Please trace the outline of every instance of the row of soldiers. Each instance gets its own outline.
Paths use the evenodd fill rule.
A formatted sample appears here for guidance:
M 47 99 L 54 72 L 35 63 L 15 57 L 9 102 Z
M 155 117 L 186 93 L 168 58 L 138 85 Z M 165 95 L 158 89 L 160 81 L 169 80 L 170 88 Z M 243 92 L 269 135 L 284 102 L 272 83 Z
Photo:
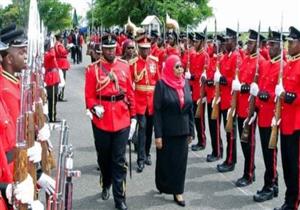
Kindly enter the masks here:
M 86 95 L 87 113 L 93 121 L 93 128 L 99 164 L 101 172 L 102 196 L 104 200 L 108 199 L 112 176 L 114 188 L 116 207 L 120 209 L 127 209 L 125 202 L 124 190 L 121 186 L 122 180 L 116 178 L 116 176 L 125 180 L 124 176 L 111 175 L 112 170 L 119 175 L 125 172 L 116 165 L 107 165 L 110 159 L 109 152 L 103 152 L 103 148 L 107 149 L 107 145 L 101 145 L 96 139 L 104 139 L 108 138 L 106 131 L 120 133 L 119 129 L 128 126 L 129 138 L 131 138 L 136 128 L 138 133 L 137 142 L 137 172 L 141 173 L 146 165 L 152 165 L 150 153 L 153 125 L 153 95 L 155 83 L 160 79 L 166 57 L 174 54 L 181 57 L 186 70 L 185 77 L 190 83 L 194 105 L 195 123 L 197 134 L 197 144 L 192 145 L 192 150 L 197 151 L 205 149 L 206 145 L 205 122 L 205 116 L 208 116 L 208 124 L 212 149 L 212 153 L 207 156 L 207 161 L 212 162 L 222 159 L 224 152 L 222 138 L 226 138 L 227 144 L 225 161 L 217 166 L 217 170 L 222 173 L 233 171 L 237 160 L 236 152 L 237 130 L 241 140 L 241 145 L 244 157 L 244 170 L 242 176 L 236 182 L 237 187 L 245 187 L 255 182 L 255 130 L 258 125 L 265 167 L 264 185 L 254 196 L 254 201 L 261 202 L 278 197 L 277 146 L 269 149 L 269 144 L 272 128 L 279 126 L 280 130 L 281 150 L 284 179 L 286 186 L 285 202 L 278 210 L 298 209 L 300 199 L 299 136 L 299 101 L 300 39 L 300 31 L 291 26 L 287 37 L 276 31 L 270 31 L 267 38 L 254 30 L 250 30 L 246 49 L 242 49 L 238 44 L 239 33 L 227 27 L 225 35 L 217 34 L 210 40 L 205 33 L 183 33 L 180 38 L 173 30 L 166 34 L 166 44 L 156 31 L 151 31 L 151 37 L 144 33 L 139 35 L 136 39 L 129 38 L 122 41 L 122 53 L 121 58 L 116 58 L 116 48 L 121 37 L 117 37 L 112 34 L 106 34 L 101 37 L 101 42 L 94 44 L 94 58 L 96 62 L 91 64 L 86 71 Z M 130 103 L 129 110 L 131 121 L 121 114 L 129 112 L 127 107 L 114 107 L 119 113 L 108 109 L 108 104 L 122 100 L 127 97 Z M 280 101 L 281 119 L 274 117 L 275 101 Z M 110 69 L 124 68 L 124 75 L 112 74 Z M 221 117 L 227 135 L 221 138 Z M 287 52 L 281 47 L 284 40 L 288 40 L 288 48 Z M 118 155 L 118 150 L 112 149 L 113 156 Z M 129 64 L 128 76 L 124 77 L 127 72 L 125 64 Z M 250 109 L 249 104 L 249 98 L 255 106 Z M 124 87 L 124 81 L 132 83 Z M 103 112 L 116 113 L 112 116 Z M 109 98 L 106 94 L 115 96 Z M 268 46 L 263 45 L 267 40 Z M 243 133 L 246 127 L 247 133 Z M 122 164 L 126 162 L 122 159 Z M 133 90 L 129 87 L 134 86 Z
M 3 210 L 15 208 L 39 210 L 44 209 L 44 205 L 38 199 L 37 193 L 42 189 L 47 193 L 47 203 L 56 190 L 56 182 L 50 175 L 55 166 L 53 152 L 53 148 L 50 139 L 50 123 L 57 123 L 61 121 L 56 118 L 56 104 L 58 100 L 63 100 L 66 71 L 69 69 L 70 65 L 67 59 L 68 51 L 61 42 L 61 37 L 59 34 L 54 37 L 49 37 L 39 46 L 45 50 L 45 53 L 41 50 L 31 62 L 34 61 L 34 69 L 29 69 L 30 56 L 34 56 L 28 54 L 29 43 L 27 37 L 22 29 L 17 29 L 15 23 L 0 30 L 0 140 L 0 188 L 1 192 L 0 197 L 0 209 Z M 20 155 L 23 148 L 28 157 L 28 165 L 26 156 L 24 162 Z M 30 120 L 29 113 L 33 113 L 33 121 Z M 26 77 L 26 71 L 31 73 Z M 26 140 L 26 146 L 21 145 Z M 27 165 L 28 169 L 28 175 L 25 167 Z M 29 144 L 29 139 L 34 140 Z M 48 204 L 47 208 L 52 209 Z M 29 90 L 24 90 L 28 86 Z

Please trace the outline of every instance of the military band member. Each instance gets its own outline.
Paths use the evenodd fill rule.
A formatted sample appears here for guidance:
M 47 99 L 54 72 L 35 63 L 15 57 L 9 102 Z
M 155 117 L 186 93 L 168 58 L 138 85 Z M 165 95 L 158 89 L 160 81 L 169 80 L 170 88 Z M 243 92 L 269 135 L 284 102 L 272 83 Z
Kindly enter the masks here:
M 172 31 L 167 32 L 166 37 L 167 35 L 167 44 L 168 42 L 166 49 L 166 55 L 167 57 L 171 55 L 176 55 L 180 57 L 181 55 L 181 54 L 178 44 L 178 36 L 176 32 L 172 30 Z
M 270 141 L 272 126 L 271 128 L 272 119 L 274 115 L 275 103 L 274 104 L 275 94 L 274 90 L 277 84 L 280 67 L 281 56 L 280 41 L 280 33 L 275 31 L 270 31 L 268 36 L 268 40 L 269 52 L 270 60 L 265 61 L 261 67 L 260 73 L 261 73 L 258 86 L 256 85 L 251 85 L 250 93 L 254 93 L 257 97 L 256 101 L 256 105 L 258 109 L 258 118 L 257 120 L 258 124 L 262 150 L 265 165 L 264 182 L 263 188 L 254 195 L 254 201 L 261 202 L 272 199 L 278 196 L 278 185 L 277 162 L 277 147 L 273 149 L 269 149 L 269 139 Z M 283 41 L 285 40 L 285 36 L 283 34 Z
M 142 35 L 135 40 L 138 44 L 139 56 L 135 63 L 132 64 L 130 68 L 135 86 L 135 92 L 136 110 L 138 122 L 138 133 L 137 156 L 137 173 L 143 172 L 144 164 L 148 165 L 152 164 L 150 152 L 151 145 L 152 141 L 153 125 L 153 100 L 154 88 L 156 83 L 160 78 L 159 68 L 158 63 L 158 59 L 150 54 L 151 41 L 149 37 Z
M 285 185 L 286 185 L 285 200 L 284 204 L 280 208 L 276 208 L 273 210 L 297 210 L 300 202 L 300 152 L 300 105 L 299 101 L 300 91 L 300 87 L 299 83 L 300 79 L 300 31 L 292 26 L 289 34 L 287 37 L 288 41 L 288 53 L 290 57 L 283 71 L 283 84 L 276 85 L 275 91 L 275 95 L 281 98 L 282 104 L 280 128 L 281 150 L 282 163 Z
M 209 66 L 206 73 L 207 78 L 206 79 L 206 84 L 205 89 L 206 93 L 208 117 L 208 122 L 210 134 L 211 143 L 212 149 L 212 153 L 207 155 L 207 162 L 213 162 L 218 160 L 222 158 L 223 152 L 223 147 L 220 130 L 221 116 L 221 112 L 219 115 L 215 120 L 210 118 L 212 111 L 212 101 L 214 97 L 215 93 L 214 80 L 214 74 L 216 70 L 217 66 L 217 59 L 223 60 L 222 59 L 223 53 L 221 49 L 218 53 L 217 50 L 217 46 L 215 45 L 221 46 L 221 43 L 224 43 L 225 39 L 221 35 L 217 35 L 217 39 L 215 40 L 219 43 L 214 43 L 213 45 L 213 49 L 208 51 L 210 57 L 210 61 Z
M 260 40 L 265 38 L 253 30 L 249 30 L 249 35 L 247 45 L 247 54 L 241 64 L 238 79 L 235 79 L 232 84 L 232 91 L 238 91 L 237 108 L 238 131 L 241 139 L 244 126 L 244 122 L 248 116 L 250 90 L 250 86 L 254 79 L 256 72 L 256 67 L 257 61 L 259 66 L 259 73 L 262 62 L 266 60 L 261 56 L 257 54 L 257 37 L 260 36 Z M 236 181 L 236 186 L 243 187 L 248 185 L 255 181 L 255 163 L 254 159 L 255 155 L 255 141 L 256 119 L 256 111 L 252 117 L 249 122 L 250 128 L 247 142 L 241 141 L 242 150 L 245 159 L 244 163 L 244 167 L 243 176 Z
M 102 37 L 102 47 L 103 57 L 96 62 L 87 67 L 85 77 L 85 98 L 87 108 L 93 113 L 92 124 L 94 135 L 99 167 L 101 172 L 100 182 L 102 189 L 102 199 L 106 201 L 109 197 L 109 190 L 111 185 L 113 185 L 113 192 L 116 209 L 127 210 L 126 201 L 126 179 L 127 169 L 125 156 L 128 139 L 132 138 L 136 126 L 135 111 L 135 103 L 131 77 L 128 62 L 115 57 L 116 43 L 116 39 L 114 35 L 107 34 Z

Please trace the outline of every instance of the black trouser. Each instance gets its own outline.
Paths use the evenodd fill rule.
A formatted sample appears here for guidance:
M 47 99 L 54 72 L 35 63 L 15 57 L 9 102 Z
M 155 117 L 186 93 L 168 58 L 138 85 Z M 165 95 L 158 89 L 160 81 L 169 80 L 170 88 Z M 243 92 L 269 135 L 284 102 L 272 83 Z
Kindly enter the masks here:
M 227 153 L 225 162 L 229 165 L 237 163 L 236 162 L 236 155 L 237 151 L 236 144 L 236 121 L 234 116 L 233 124 L 233 128 L 231 132 L 226 132 L 227 146 Z M 227 115 L 228 109 L 224 110 L 221 111 L 221 112 L 223 120 L 224 127 L 226 126 L 227 122 Z
M 145 115 L 137 115 L 138 123 L 139 124 L 138 129 L 138 133 L 137 152 L 137 162 L 139 163 L 143 163 L 145 160 L 146 156 L 149 156 L 150 154 L 150 150 L 152 141 L 153 125 L 153 116 L 151 116 L 146 113 Z
M 52 122 L 56 121 L 56 113 L 57 115 L 56 108 L 57 101 L 58 95 L 58 84 L 51 86 L 46 86 L 47 95 L 48 105 L 48 113 L 49 121 Z
M 75 46 L 74 47 L 74 52 L 73 63 L 76 63 L 76 61 L 78 65 L 82 60 L 81 47 L 82 46 L 77 45 Z
M 300 197 L 299 193 L 300 189 L 300 154 L 300 131 L 294 131 L 294 133 L 290 135 L 285 135 L 281 134 L 281 145 L 282 165 L 283 169 L 284 179 L 286 186 L 285 201 L 288 205 L 289 207 L 294 209 L 297 210 L 299 205 Z
M 64 92 L 65 88 L 66 87 L 64 86 L 58 96 L 59 101 L 60 100 L 63 100 L 64 98 Z M 67 69 L 63 69 L 65 70 L 62 70 L 64 79 L 65 81 L 65 85 L 66 85 L 66 77 Z
M 223 152 L 223 146 L 221 137 L 220 132 L 220 124 L 221 114 L 219 111 L 219 116 L 216 120 L 212 120 L 211 118 L 212 108 L 212 103 L 208 103 L 207 105 L 208 117 L 209 128 L 211 139 L 212 150 L 212 154 L 216 157 L 221 157 Z
M 255 136 L 256 120 L 254 120 L 254 121 L 250 126 L 249 134 L 247 142 L 243 142 L 241 141 L 241 145 L 243 153 L 245 159 L 244 164 L 244 172 L 243 177 L 244 177 L 250 180 L 251 179 L 253 179 L 255 168 L 255 164 L 254 160 L 255 154 Z M 238 127 L 240 138 L 241 140 L 241 137 L 243 130 L 243 125 L 245 118 L 238 117 Z
M 266 168 L 264 176 L 264 187 L 269 188 L 273 187 L 274 186 L 278 187 L 278 183 L 277 166 L 277 147 L 274 149 L 269 149 L 269 142 L 271 134 L 271 127 L 259 127 L 259 130 L 261 142 L 262 151 L 264 160 L 265 168 Z
M 195 125 L 197 133 L 198 145 L 201 146 L 205 147 L 206 145 L 205 125 L 205 117 L 201 117 L 199 118 L 194 118 L 195 122 Z M 197 109 L 197 102 L 194 101 L 193 104 L 193 109 L 194 117 Z M 205 116 L 205 107 L 206 103 L 203 103 L 202 107 L 203 111 L 203 116 Z
M 115 132 L 110 132 L 104 131 L 98 128 L 93 124 L 92 124 L 95 141 L 95 145 L 97 153 L 97 158 L 98 164 L 100 168 L 101 174 L 100 184 L 101 184 L 103 188 L 109 188 L 113 184 L 113 192 L 115 203 L 119 203 L 125 201 L 126 183 L 126 176 L 127 172 L 126 159 L 125 155 L 126 153 L 126 147 L 128 140 L 129 131 L 129 127 Z

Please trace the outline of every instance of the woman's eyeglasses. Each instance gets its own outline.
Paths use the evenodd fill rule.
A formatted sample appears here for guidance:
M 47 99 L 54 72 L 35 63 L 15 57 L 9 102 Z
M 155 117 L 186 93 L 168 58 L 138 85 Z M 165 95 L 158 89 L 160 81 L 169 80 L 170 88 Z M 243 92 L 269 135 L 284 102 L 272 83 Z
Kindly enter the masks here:
M 127 49 L 134 49 L 134 47 L 127 47 Z
M 175 64 L 175 69 L 183 68 L 182 65 L 178 64 L 176 66 Z

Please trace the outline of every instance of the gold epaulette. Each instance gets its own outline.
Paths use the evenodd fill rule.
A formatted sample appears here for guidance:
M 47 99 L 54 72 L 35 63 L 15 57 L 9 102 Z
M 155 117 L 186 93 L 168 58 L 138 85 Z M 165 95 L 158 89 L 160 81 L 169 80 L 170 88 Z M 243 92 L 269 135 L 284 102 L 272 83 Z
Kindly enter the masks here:
M 157 62 L 160 60 L 156 57 L 152 55 L 150 55 L 149 58 Z
M 129 63 L 125 60 L 120 58 L 117 58 L 118 60 L 126 64 L 127 64 Z
M 129 65 L 131 65 L 137 62 L 138 58 L 139 57 L 134 57 L 136 58 L 133 58 L 128 61 Z

